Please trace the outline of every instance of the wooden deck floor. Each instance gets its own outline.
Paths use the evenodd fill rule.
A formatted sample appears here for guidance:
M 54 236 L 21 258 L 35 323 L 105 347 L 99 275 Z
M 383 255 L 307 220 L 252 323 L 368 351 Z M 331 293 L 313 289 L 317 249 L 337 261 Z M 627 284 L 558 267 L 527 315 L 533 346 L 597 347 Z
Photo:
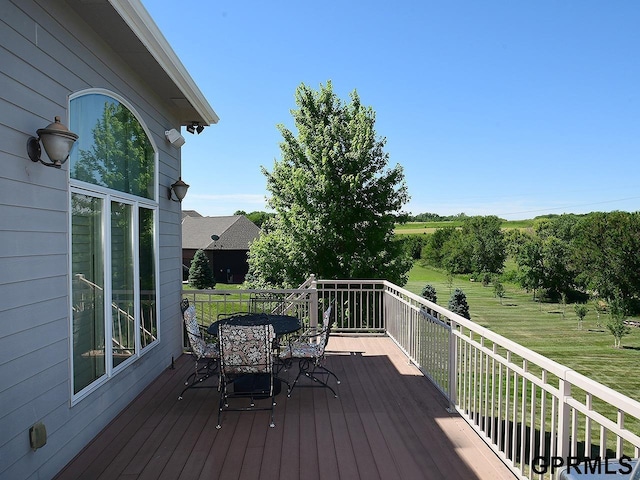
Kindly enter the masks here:
M 280 479 L 396 479 L 400 480 L 423 479 L 514 479 L 510 471 L 459 416 L 447 413 L 445 399 L 416 368 L 408 364 L 406 358 L 390 339 L 382 337 L 332 336 L 326 363 L 341 379 L 337 399 L 325 388 L 297 388 L 289 399 L 284 391 L 277 398 L 275 428 L 269 428 L 269 412 L 225 412 L 221 430 L 216 430 L 218 393 L 216 388 L 188 390 L 182 401 L 176 399 L 193 364 L 187 354 L 178 359 L 175 370 L 167 370 L 151 385 L 70 463 L 57 475 L 58 479 Z

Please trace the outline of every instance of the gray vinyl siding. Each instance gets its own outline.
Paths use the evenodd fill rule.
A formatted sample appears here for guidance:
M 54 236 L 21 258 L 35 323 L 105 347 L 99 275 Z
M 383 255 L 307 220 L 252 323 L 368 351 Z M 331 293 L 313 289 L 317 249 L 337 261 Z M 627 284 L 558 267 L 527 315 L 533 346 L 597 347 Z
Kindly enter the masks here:
M 178 178 L 180 152 L 165 141 L 165 129 L 179 128 L 168 106 L 161 104 L 128 66 L 122 62 L 62 0 L 0 0 L 0 200 L 0 478 L 51 478 L 72 458 L 151 381 L 181 353 L 181 323 L 178 304 L 181 292 L 181 224 L 180 204 L 166 200 L 166 187 Z M 26 154 L 27 138 L 51 122 L 57 114 L 66 125 L 69 95 L 88 88 L 102 88 L 120 95 L 134 107 L 150 130 L 159 154 L 159 269 L 157 273 L 160 343 L 78 403 L 71 406 L 70 360 L 69 221 L 69 184 L 68 163 L 60 170 L 30 162 Z M 29 447 L 28 428 L 40 420 L 47 426 L 48 444 L 34 452 Z

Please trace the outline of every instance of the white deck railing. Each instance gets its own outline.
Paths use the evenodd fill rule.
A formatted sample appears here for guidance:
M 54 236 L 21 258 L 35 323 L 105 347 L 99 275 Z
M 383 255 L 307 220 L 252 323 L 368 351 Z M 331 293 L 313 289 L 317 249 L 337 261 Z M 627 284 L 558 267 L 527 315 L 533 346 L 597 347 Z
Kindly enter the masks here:
M 202 323 L 213 321 L 221 313 L 256 310 L 259 306 L 277 309 L 276 304 L 286 306 L 289 312 L 311 322 L 331 302 L 335 332 L 387 333 L 408 357 L 437 387 L 449 401 L 449 410 L 460 414 L 511 469 L 519 479 L 550 479 L 560 463 L 577 462 L 582 470 L 606 472 L 605 458 L 618 459 L 624 456 L 640 457 L 640 403 L 470 321 L 397 286 L 385 281 L 309 280 L 303 288 L 294 290 L 226 291 L 183 291 L 185 295 L 194 301 L 204 316 Z M 259 295 L 263 304 L 255 302 Z

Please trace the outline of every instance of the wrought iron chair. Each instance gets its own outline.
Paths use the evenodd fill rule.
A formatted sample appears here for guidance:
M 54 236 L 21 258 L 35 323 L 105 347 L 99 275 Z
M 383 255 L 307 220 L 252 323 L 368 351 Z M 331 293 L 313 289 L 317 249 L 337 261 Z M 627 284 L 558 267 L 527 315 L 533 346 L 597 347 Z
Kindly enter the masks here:
M 195 370 L 189 376 L 185 382 L 186 386 L 180 394 L 177 400 L 181 400 L 185 391 L 191 388 L 212 388 L 212 386 L 206 385 L 201 385 L 203 381 L 211 376 L 218 366 L 218 361 L 220 357 L 218 343 L 207 343 L 204 338 L 201 328 L 197 321 L 196 315 L 195 306 L 190 306 L 188 299 L 181 300 L 181 308 L 188 338 L 195 364 Z M 200 361 L 206 360 L 203 365 Z
M 228 324 L 222 324 L 219 328 L 218 335 L 220 343 L 220 392 L 217 429 L 221 429 L 222 410 L 240 411 L 257 410 L 271 410 L 271 416 L 270 427 L 275 427 L 274 416 L 275 397 L 279 392 L 280 383 L 276 381 L 273 364 L 272 347 L 275 336 L 273 326 L 269 324 L 248 326 Z M 229 407 L 229 400 L 233 398 L 248 398 L 250 402 L 248 407 Z M 264 400 L 270 398 L 270 403 L 268 407 L 255 407 L 255 399 Z
M 333 321 L 331 314 L 332 307 L 330 305 L 323 315 L 323 323 L 320 328 L 307 330 L 305 333 L 284 347 L 280 354 L 280 358 L 286 362 L 290 362 L 297 359 L 299 368 L 297 376 L 288 391 L 289 398 L 291 393 L 298 383 L 301 376 L 308 378 L 314 382 L 310 384 L 299 385 L 306 387 L 325 387 L 331 390 L 337 399 L 337 393 L 328 383 L 330 376 L 334 377 L 337 384 L 341 384 L 339 378 L 330 370 L 324 364 L 326 347 L 328 342 Z M 326 377 L 324 379 L 319 377 L 321 375 Z

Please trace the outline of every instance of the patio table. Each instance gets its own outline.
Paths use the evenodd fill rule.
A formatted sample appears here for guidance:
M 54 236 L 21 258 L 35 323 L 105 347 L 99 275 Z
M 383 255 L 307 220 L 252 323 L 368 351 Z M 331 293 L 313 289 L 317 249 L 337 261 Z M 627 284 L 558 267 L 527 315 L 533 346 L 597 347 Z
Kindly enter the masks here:
M 213 323 L 208 327 L 207 332 L 212 335 L 217 336 L 218 334 L 219 325 L 224 324 L 247 326 L 270 324 L 273 326 L 276 337 L 281 337 L 288 334 L 293 333 L 301 329 L 302 325 L 300 319 L 294 316 L 259 313 L 260 314 L 245 314 L 233 316 L 228 318 L 219 320 Z

